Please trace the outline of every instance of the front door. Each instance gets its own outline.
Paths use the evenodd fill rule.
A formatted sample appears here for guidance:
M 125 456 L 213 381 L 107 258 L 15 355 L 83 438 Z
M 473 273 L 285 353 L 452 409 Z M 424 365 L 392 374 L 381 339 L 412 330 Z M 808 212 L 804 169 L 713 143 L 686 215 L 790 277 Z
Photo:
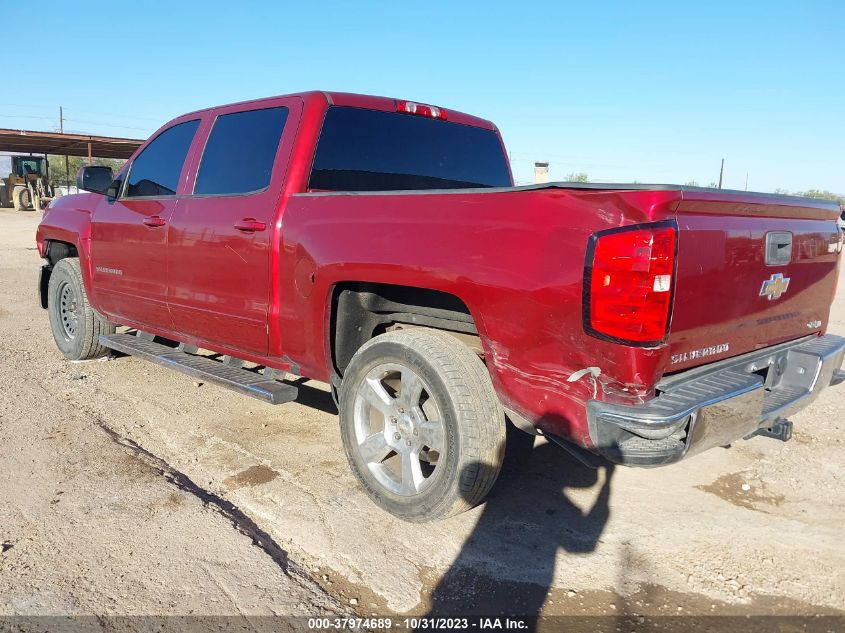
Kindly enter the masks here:
M 262 109 L 249 109 L 249 105 L 229 106 L 216 113 L 197 170 L 192 194 L 181 200 L 169 223 L 168 234 L 168 298 L 175 329 L 205 341 L 264 355 L 268 348 L 268 319 L 270 304 L 270 258 L 285 169 L 295 130 L 287 121 L 299 121 L 300 99 L 282 98 L 269 103 L 264 102 Z
M 92 266 L 92 282 L 99 306 L 112 319 L 171 330 L 172 324 L 167 306 L 166 266 L 167 228 L 177 204 L 177 192 L 186 157 L 200 120 L 191 120 L 174 124 L 159 134 L 142 149 L 119 178 L 123 181 L 117 198 L 101 197 L 92 214 L 91 258 Z

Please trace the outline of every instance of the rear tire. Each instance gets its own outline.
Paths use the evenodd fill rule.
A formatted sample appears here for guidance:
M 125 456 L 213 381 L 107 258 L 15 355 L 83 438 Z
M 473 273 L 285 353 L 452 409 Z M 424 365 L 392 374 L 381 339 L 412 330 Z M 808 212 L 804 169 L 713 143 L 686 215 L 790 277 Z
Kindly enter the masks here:
M 475 353 L 448 334 L 432 330 L 402 330 L 381 335 L 367 342 L 355 354 L 345 372 L 340 390 L 339 410 L 342 440 L 353 473 L 372 500 L 384 510 L 406 521 L 421 522 L 446 518 L 469 509 L 483 501 L 495 482 L 504 458 L 506 430 L 504 414 L 485 366 Z
M 106 355 L 110 350 L 99 343 L 99 336 L 115 333 L 115 326 L 97 314 L 89 304 L 82 277 L 79 260 L 75 258 L 63 258 L 53 267 L 48 286 L 48 311 L 51 328 L 56 344 L 65 357 L 71 360 L 86 360 Z

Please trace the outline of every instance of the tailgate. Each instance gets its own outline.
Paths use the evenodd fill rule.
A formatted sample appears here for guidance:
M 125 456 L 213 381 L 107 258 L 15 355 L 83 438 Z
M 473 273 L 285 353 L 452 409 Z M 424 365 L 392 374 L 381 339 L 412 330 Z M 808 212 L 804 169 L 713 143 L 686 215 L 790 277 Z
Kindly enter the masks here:
M 833 203 L 793 197 L 707 191 L 684 190 L 676 211 L 679 233 L 675 295 L 669 340 L 672 357 L 669 371 L 675 371 L 824 331 L 836 285 L 841 244 L 837 222 L 839 207 Z

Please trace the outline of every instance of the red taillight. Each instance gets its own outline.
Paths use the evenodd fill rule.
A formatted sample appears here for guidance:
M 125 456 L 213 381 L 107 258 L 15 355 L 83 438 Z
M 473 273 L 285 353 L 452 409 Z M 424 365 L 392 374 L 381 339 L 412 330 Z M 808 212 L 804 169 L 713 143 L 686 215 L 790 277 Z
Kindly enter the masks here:
M 447 118 L 445 111 L 439 107 L 402 100 L 396 100 L 396 111 L 399 112 L 437 119 L 446 120 Z
M 674 266 L 677 230 L 673 225 L 662 224 L 646 228 L 614 230 L 594 235 L 587 255 L 585 286 L 585 327 L 589 333 L 621 342 L 644 344 L 661 342 L 666 336 L 669 324 L 674 283 Z

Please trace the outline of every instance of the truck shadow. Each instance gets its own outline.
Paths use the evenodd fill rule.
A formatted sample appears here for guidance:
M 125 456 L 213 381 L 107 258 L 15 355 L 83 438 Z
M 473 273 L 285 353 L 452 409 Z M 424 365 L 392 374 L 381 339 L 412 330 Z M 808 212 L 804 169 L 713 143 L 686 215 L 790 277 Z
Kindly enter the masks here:
M 338 411 L 330 392 L 307 384 L 309 379 L 302 377 L 290 377 L 283 382 L 297 387 L 298 391 L 296 402 L 305 406 L 333 415 L 337 415 Z M 173 340 L 158 336 L 155 336 L 152 341 L 175 349 L 179 345 L 178 341 Z M 211 352 L 207 350 L 200 350 L 200 354 L 205 357 L 220 361 L 224 359 L 224 354 Z M 242 370 L 256 373 L 260 373 L 266 369 L 263 365 L 247 364 Z M 138 335 L 138 330 L 134 328 L 121 326 L 120 332 L 132 335 Z M 129 355 L 112 349 L 109 354 L 114 358 L 123 358 Z
M 306 384 L 308 380 L 304 378 L 291 382 L 299 388 L 298 396 L 295 401 L 299 404 L 333 415 L 338 415 L 338 410 L 330 392 Z
M 457 557 L 431 593 L 429 616 L 472 615 L 536 618 L 541 612 L 554 578 L 556 556 L 559 549 L 576 554 L 587 554 L 594 551 L 609 519 L 609 497 L 614 465 L 606 461 L 598 470 L 585 466 L 553 443 L 544 443 L 537 446 L 526 465 L 503 471 L 488 499 L 480 517 Z M 596 487 L 602 480 L 596 499 L 585 510 L 573 501 L 566 491 Z

